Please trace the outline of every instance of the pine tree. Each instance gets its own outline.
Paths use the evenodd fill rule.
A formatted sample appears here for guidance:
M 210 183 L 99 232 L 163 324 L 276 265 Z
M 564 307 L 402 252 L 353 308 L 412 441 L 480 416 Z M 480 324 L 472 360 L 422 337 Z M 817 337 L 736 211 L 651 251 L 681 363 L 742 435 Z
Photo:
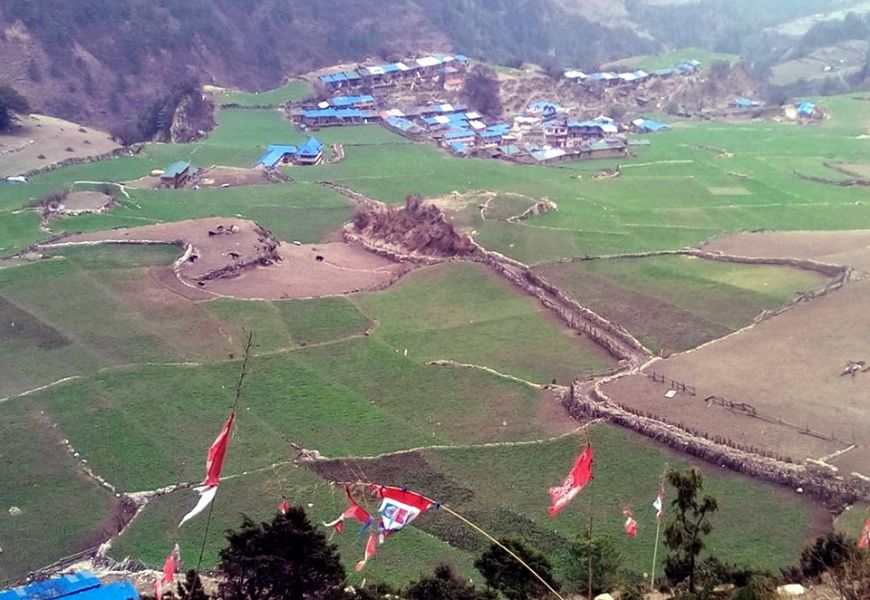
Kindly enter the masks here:
M 673 508 L 671 521 L 665 527 L 665 543 L 671 552 L 666 561 L 666 572 L 671 579 L 680 580 L 688 576 L 690 594 L 695 592 L 696 561 L 704 546 L 703 538 L 713 530 L 708 517 L 718 510 L 717 500 L 708 494 L 699 499 L 699 495 L 703 487 L 703 477 L 701 471 L 695 467 L 684 471 L 670 470 L 667 475 L 667 480 L 675 490 L 677 496 L 671 503 Z

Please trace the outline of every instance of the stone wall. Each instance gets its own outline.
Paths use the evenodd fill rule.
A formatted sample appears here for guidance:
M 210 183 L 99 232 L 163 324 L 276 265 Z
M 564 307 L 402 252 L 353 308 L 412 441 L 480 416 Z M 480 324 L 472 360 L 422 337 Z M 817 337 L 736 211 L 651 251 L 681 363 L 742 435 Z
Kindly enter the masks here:
M 28 179 L 35 176 L 56 170 L 70 165 L 91 163 L 121 156 L 131 156 L 139 153 L 144 146 L 144 143 L 131 146 L 118 148 L 108 152 L 96 155 L 84 157 L 72 157 L 20 174 Z
M 631 412 L 612 401 L 601 389 L 603 380 L 594 385 L 575 382 L 563 397 L 563 405 L 574 418 L 602 418 L 640 433 L 680 451 L 694 456 L 716 465 L 727 467 L 735 471 L 796 489 L 830 503 L 839 506 L 861 500 L 870 500 L 870 479 L 853 474 L 847 477 L 839 476 L 836 471 L 828 465 L 795 464 L 776 457 L 760 455 L 719 440 L 715 441 L 688 431 L 680 426 Z

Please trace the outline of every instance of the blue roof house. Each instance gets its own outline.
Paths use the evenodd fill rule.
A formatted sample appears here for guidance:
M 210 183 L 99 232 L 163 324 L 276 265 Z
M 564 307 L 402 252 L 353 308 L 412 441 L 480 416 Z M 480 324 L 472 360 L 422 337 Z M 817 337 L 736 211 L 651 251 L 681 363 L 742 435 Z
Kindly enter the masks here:
M 296 158 L 296 162 L 301 165 L 313 165 L 319 163 L 322 158 L 323 143 L 315 138 L 311 137 L 304 143 L 298 147 Z

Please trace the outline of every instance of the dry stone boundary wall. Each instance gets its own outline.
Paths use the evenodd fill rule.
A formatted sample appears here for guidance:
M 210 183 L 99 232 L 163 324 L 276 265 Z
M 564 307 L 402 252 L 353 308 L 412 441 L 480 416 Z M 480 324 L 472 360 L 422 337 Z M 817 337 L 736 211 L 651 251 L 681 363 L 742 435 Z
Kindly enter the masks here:
M 748 475 L 797 489 L 828 502 L 840 505 L 853 503 L 858 500 L 870 501 L 870 478 L 854 474 L 848 477 L 839 476 L 834 468 L 818 461 L 806 461 L 803 465 L 787 462 L 776 457 L 765 456 L 695 434 L 679 426 L 653 418 L 630 412 L 611 400 L 601 389 L 601 385 L 614 378 L 608 378 L 593 384 L 574 383 L 563 397 L 563 405 L 572 417 L 580 419 L 601 418 L 635 431 L 680 451 Z

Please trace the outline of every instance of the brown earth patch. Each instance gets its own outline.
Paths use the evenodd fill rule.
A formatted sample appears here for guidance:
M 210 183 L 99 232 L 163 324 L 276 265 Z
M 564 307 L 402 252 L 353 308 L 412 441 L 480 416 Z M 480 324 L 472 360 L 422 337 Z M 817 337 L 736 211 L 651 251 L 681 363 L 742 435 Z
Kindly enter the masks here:
M 730 235 L 711 241 L 702 247 L 703 251 L 743 256 L 766 258 L 795 258 L 810 259 L 834 264 L 851 266 L 857 270 L 870 270 L 870 230 L 853 230 L 851 231 L 798 231 L 776 232 L 747 232 Z
M 109 207 L 114 203 L 114 199 L 110 196 L 101 192 L 89 191 L 76 191 L 66 195 L 58 212 L 62 214 L 77 214 L 82 213 L 97 212 Z
M 47 248 L 68 245 L 84 245 L 102 243 L 122 243 L 141 244 L 158 243 L 173 244 L 185 249 L 171 270 L 152 269 L 152 279 L 165 285 L 171 291 L 193 301 L 219 296 L 266 299 L 301 298 L 343 294 L 384 288 L 395 282 L 413 267 L 368 252 L 359 247 L 340 242 L 311 245 L 300 245 L 277 242 L 268 231 L 253 222 L 240 219 L 214 217 L 126 229 L 92 232 L 67 236 L 43 245 Z
M 213 217 L 125 229 L 92 232 L 67 236 L 46 244 L 46 247 L 108 243 L 153 244 L 158 243 L 173 244 L 186 249 L 184 256 L 176 264 L 176 270 L 183 279 L 198 285 L 213 279 L 235 275 L 243 270 L 260 265 L 266 266 L 279 260 L 276 251 L 278 243 L 268 232 L 254 222 L 241 219 Z
M 71 158 L 82 158 L 99 155 L 121 147 L 104 132 L 84 128 L 77 124 L 57 118 L 43 115 L 34 114 L 22 118 L 18 126 L 10 133 L 0 135 L 0 177 L 15 176 Z
M 220 166 L 213 166 L 199 173 L 195 183 L 203 187 L 230 187 L 260 185 L 285 182 L 289 180 L 286 176 L 277 171 L 258 168 L 240 168 Z
M 645 370 L 697 387 L 697 396 L 679 395 L 672 399 L 663 398 L 668 387 L 659 383 L 653 383 L 643 375 L 635 375 L 605 385 L 603 391 L 621 404 L 701 431 L 799 460 L 822 457 L 855 443 L 857 448 L 840 456 L 836 461 L 844 467 L 870 475 L 870 462 L 857 460 L 870 448 L 870 414 L 866 407 L 870 371 L 843 376 L 844 366 L 850 361 L 870 361 L 870 322 L 867 318 L 867 308 L 870 304 L 870 279 L 852 283 L 840 290 L 811 302 L 798 304 L 792 310 L 694 350 L 652 363 Z M 792 426 L 766 422 L 705 401 L 708 396 L 718 396 L 732 402 L 749 404 L 763 417 L 784 422 Z M 798 431 L 805 428 L 832 439 L 824 440 Z
M 244 298 L 275 299 L 305 298 L 344 294 L 381 289 L 393 284 L 413 267 L 406 264 L 401 264 L 368 252 L 360 247 L 343 243 L 329 243 L 313 245 L 298 245 L 281 243 L 277 249 L 279 260 L 267 268 L 260 268 L 244 272 L 238 278 L 212 280 L 204 288 L 216 294 Z M 316 260 L 319 255 L 324 260 Z

